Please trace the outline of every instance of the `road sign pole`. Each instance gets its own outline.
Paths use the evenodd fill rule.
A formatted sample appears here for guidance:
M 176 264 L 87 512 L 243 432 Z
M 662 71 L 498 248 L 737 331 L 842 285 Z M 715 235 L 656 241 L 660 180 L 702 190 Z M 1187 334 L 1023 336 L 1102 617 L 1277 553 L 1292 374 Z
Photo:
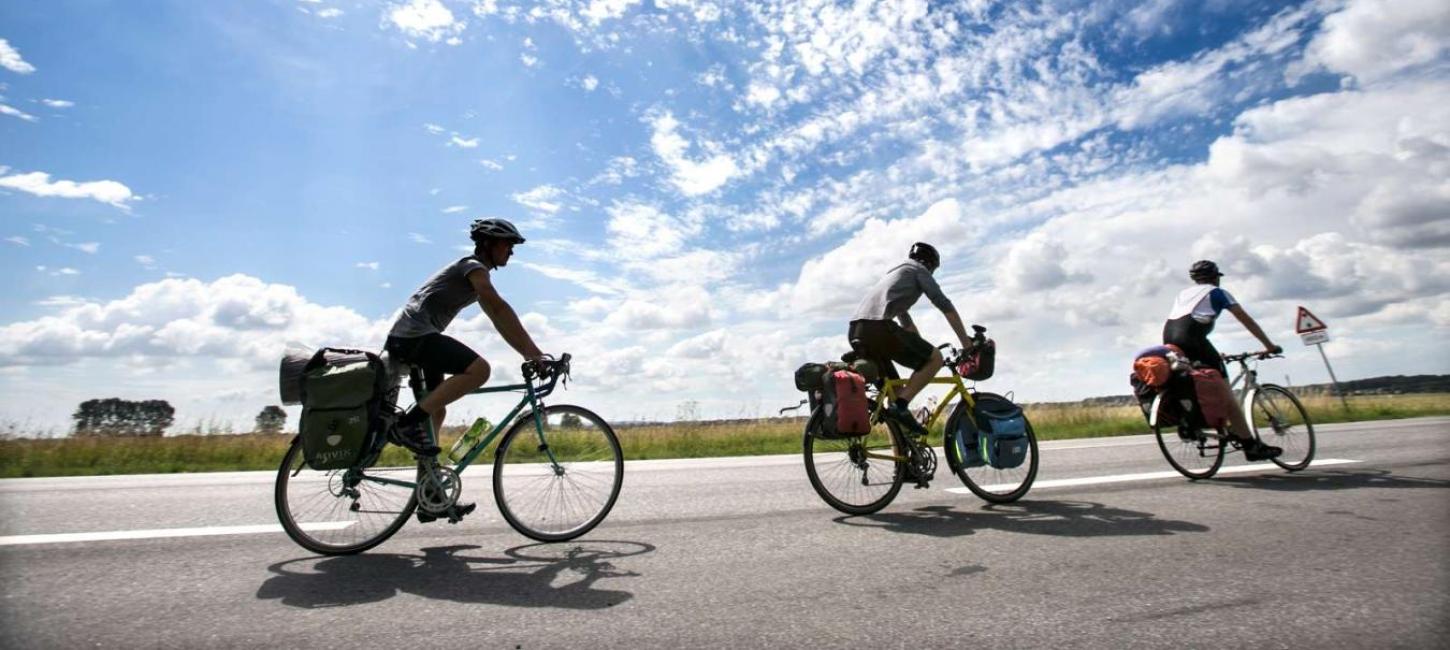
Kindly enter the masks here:
M 1343 391 L 1340 387 L 1326 354 L 1325 354 L 1322 343 L 1316 343 L 1315 345 L 1318 349 L 1329 373 L 1335 393 L 1340 397 L 1343 407 L 1347 413 L 1349 410 L 1349 406 Z

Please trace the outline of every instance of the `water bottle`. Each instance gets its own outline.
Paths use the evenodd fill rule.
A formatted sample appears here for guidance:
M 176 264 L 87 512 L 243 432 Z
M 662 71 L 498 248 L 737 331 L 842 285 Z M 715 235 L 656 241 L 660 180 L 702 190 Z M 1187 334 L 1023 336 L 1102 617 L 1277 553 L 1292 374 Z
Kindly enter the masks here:
M 486 426 L 485 418 L 479 417 L 473 424 L 454 444 L 448 453 L 447 458 L 455 463 L 460 462 L 483 434 Z

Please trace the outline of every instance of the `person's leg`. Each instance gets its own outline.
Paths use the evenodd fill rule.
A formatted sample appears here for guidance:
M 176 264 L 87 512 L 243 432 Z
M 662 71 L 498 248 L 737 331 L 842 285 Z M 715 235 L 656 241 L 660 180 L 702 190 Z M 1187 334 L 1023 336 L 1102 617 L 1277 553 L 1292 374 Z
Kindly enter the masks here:
M 927 386 L 944 364 L 944 358 L 939 350 L 933 349 L 923 365 L 914 371 L 905 388 L 897 393 L 897 398 L 909 402 Z
M 491 366 L 481 357 L 476 357 L 461 373 L 450 376 L 420 402 L 419 407 L 432 416 L 436 430 L 440 425 L 446 410 L 446 406 L 484 385 L 491 375 Z

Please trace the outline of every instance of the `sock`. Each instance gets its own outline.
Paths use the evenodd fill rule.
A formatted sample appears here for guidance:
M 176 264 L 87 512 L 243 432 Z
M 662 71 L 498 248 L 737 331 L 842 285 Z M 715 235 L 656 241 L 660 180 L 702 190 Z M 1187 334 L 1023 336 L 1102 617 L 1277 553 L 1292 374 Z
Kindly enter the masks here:
M 400 418 L 399 423 L 401 425 L 409 426 L 421 423 L 429 417 L 428 413 L 415 404 Z

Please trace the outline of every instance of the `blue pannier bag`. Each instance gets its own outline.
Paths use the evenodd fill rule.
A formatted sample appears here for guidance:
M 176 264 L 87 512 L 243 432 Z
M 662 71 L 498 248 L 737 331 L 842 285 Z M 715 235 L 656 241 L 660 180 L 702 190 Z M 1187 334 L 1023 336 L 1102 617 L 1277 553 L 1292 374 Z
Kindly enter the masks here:
M 1021 408 L 1004 398 L 983 394 L 978 397 L 975 413 L 979 432 L 977 437 L 978 455 L 994 468 L 1007 469 L 1018 467 L 1024 462 L 1030 447 L 1027 435 L 1027 421 Z
M 957 456 L 962 467 L 971 468 L 983 466 L 987 463 L 983 456 L 979 442 L 980 433 L 972 417 L 962 417 L 964 409 L 958 408 L 953 413 L 947 424 L 949 428 L 954 434 L 954 444 Z

